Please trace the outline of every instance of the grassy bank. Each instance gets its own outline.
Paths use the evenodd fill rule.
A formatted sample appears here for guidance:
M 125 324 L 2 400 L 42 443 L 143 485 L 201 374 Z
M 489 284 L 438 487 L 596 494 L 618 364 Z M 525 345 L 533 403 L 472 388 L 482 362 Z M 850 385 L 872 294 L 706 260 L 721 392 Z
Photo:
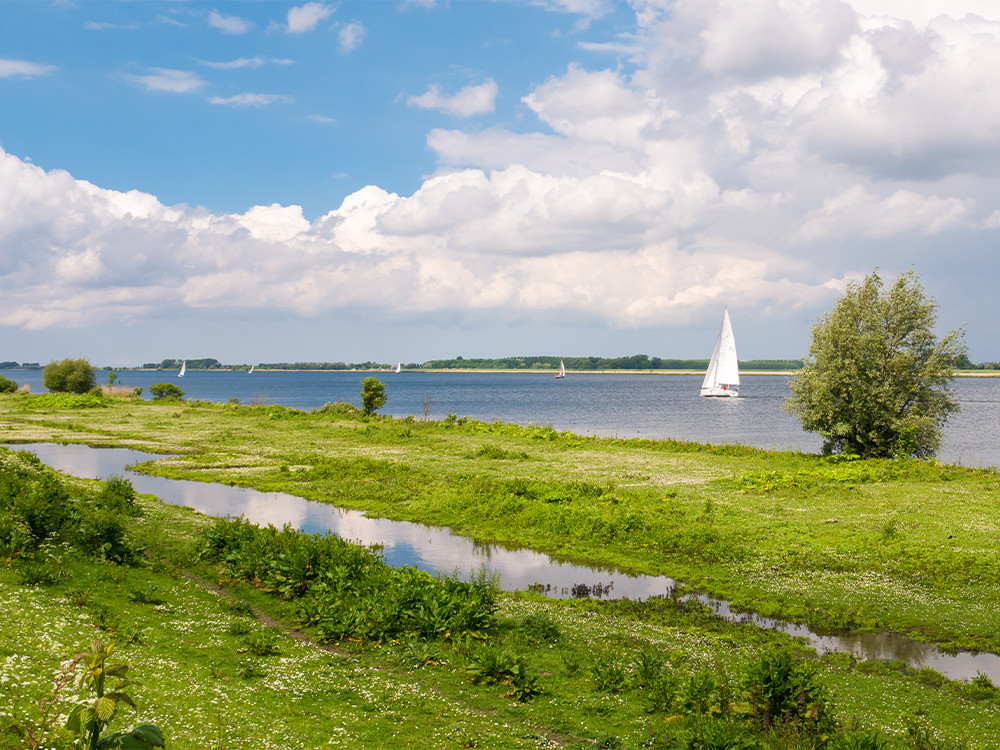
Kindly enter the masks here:
M 995 472 L 914 461 L 839 461 L 809 455 L 665 441 L 584 438 L 544 428 L 447 420 L 443 422 L 391 419 L 362 420 L 345 404 L 311 413 L 278 407 L 107 400 L 92 408 L 64 408 L 74 400 L 56 396 L 12 396 L 0 399 L 0 439 L 65 441 L 130 446 L 179 455 L 143 469 L 166 476 L 232 483 L 268 491 L 283 491 L 392 518 L 445 525 L 481 540 L 523 545 L 575 560 L 616 566 L 636 572 L 668 575 L 753 611 L 824 627 L 898 631 L 950 646 L 1000 651 L 1000 553 L 997 546 L 1000 483 Z
M 445 524 L 477 538 L 523 544 L 571 558 L 672 576 L 758 611 L 813 623 L 905 631 L 936 642 L 997 650 L 997 475 L 921 462 L 836 462 L 805 455 L 671 442 L 581 438 L 542 427 L 361 418 L 343 404 L 310 414 L 278 407 L 121 401 L 55 396 L 0 397 L 0 441 L 59 441 L 134 447 L 178 456 L 145 468 L 153 473 L 285 491 L 394 518 Z M 677 675 L 673 697 L 710 673 L 716 685 L 714 703 L 738 732 L 748 728 L 747 676 L 781 636 L 721 623 L 704 612 L 666 599 L 647 603 L 554 602 L 501 594 L 486 640 L 407 636 L 373 643 L 358 638 L 326 643 L 331 631 L 300 623 L 296 601 L 274 599 L 215 561 L 192 562 L 205 543 L 206 522 L 194 513 L 143 499 L 143 515 L 131 531 L 150 556 L 137 567 L 99 563 L 76 552 L 59 556 L 60 575 L 46 586 L 23 586 L 17 557 L 0 574 L 6 609 L 28 614 L 3 626 L 4 693 L 19 697 L 9 718 L 15 729 L 29 720 L 60 662 L 83 648 L 96 631 L 124 641 L 121 653 L 145 682 L 137 702 L 183 747 L 242 747 L 256 731 L 270 738 L 259 747 L 394 746 L 489 747 L 587 744 L 599 740 L 630 746 L 676 746 L 676 731 L 696 731 L 700 708 L 652 703 L 643 668 Z M 840 725 L 833 738 L 854 720 L 900 747 L 992 746 L 1000 742 L 995 696 L 987 685 L 959 686 L 931 673 L 828 656 L 816 663 Z M 523 701 L 509 695 L 512 686 L 472 680 L 487 658 L 486 643 L 523 656 L 542 693 Z M 756 727 L 756 747 L 810 747 L 770 735 Z M 280 656 L 252 656 L 249 635 L 272 641 Z M 238 625 L 232 602 L 254 605 L 257 617 Z M 936 744 L 918 744 L 923 721 L 940 734 Z M 308 631 L 313 643 L 294 636 L 289 626 Z M 282 628 L 268 636 L 265 613 Z M 263 729 L 269 718 L 288 729 Z M 222 594 L 203 584 L 225 582 Z M 78 591 L 95 591 L 80 606 Z
M 90 518 L 109 497 L 102 483 L 54 478 L 24 454 L 0 450 L 0 516 L 9 532 L 12 513 L 44 501 L 68 507 L 68 533 L 42 542 L 5 535 L 0 600 L 9 614 L 0 630 L 0 748 L 71 747 L 62 723 L 78 693 L 70 685 L 43 711 L 67 660 L 97 638 L 118 644 L 114 659 L 129 666 L 136 711 L 122 710 L 108 728 L 121 731 L 138 724 L 156 724 L 172 748 L 482 747 L 867 748 L 987 748 L 1000 741 L 1000 692 L 986 684 L 952 684 L 935 673 L 832 656 L 807 661 L 786 636 L 723 622 L 697 606 L 665 598 L 648 602 L 550 601 L 531 595 L 494 594 L 484 630 L 477 638 L 409 629 L 387 638 L 346 636 L 303 623 L 311 601 L 304 592 L 280 592 L 274 581 L 287 581 L 287 555 L 241 554 L 237 546 L 221 542 L 220 530 L 241 528 L 145 497 L 127 499 L 129 530 L 114 546 L 119 563 L 81 541 L 79 519 Z M 791 686 L 792 701 L 769 715 L 764 692 Z M 11 475 L 32 489 L 11 497 Z M 257 566 L 253 577 L 244 575 L 247 565 Z

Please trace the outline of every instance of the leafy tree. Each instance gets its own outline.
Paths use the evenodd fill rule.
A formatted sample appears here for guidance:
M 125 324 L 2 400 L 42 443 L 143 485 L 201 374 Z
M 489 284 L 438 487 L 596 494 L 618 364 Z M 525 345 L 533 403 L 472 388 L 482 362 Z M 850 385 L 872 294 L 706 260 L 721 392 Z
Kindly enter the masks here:
M 387 399 L 384 383 L 375 377 L 367 377 L 362 381 L 362 388 L 361 393 L 363 408 L 363 412 L 365 416 L 370 416 L 385 404 Z
M 149 386 L 149 392 L 153 395 L 154 399 L 160 400 L 173 399 L 182 399 L 184 395 L 184 391 L 176 385 L 172 383 L 157 383 Z
M 58 362 L 52 361 L 43 370 L 43 384 L 50 391 L 84 394 L 96 387 L 96 370 L 86 359 L 66 359 Z
M 16 391 L 18 386 L 16 381 L 0 375 L 0 393 L 12 393 Z
M 939 340 L 933 332 L 938 305 L 926 296 L 913 270 L 898 276 L 891 288 L 886 291 L 876 268 L 863 282 L 850 284 L 833 311 L 814 324 L 812 341 L 803 371 L 791 380 L 792 395 L 785 407 L 797 414 L 805 430 L 823 435 L 825 453 L 850 453 L 864 457 L 933 456 L 940 444 L 940 431 L 949 414 L 959 409 L 949 390 L 956 363 L 965 354 L 964 331 L 951 331 Z

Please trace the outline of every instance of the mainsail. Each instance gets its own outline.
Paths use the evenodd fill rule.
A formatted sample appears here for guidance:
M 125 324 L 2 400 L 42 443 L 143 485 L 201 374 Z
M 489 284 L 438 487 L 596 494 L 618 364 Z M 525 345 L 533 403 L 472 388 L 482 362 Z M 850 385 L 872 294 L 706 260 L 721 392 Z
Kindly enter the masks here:
M 739 384 L 738 362 L 733 331 L 727 309 L 725 311 L 710 363 L 701 388 L 701 396 L 713 396 L 734 397 L 738 396 Z

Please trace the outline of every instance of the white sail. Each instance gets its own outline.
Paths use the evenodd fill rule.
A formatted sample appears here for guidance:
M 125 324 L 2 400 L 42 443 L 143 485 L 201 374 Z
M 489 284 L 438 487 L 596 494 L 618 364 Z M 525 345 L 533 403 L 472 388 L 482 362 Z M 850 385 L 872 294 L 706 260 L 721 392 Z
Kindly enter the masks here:
M 554 376 L 557 378 L 565 378 L 566 372 L 565 366 L 563 361 L 561 359 L 559 371 L 557 375 Z
M 186 369 L 186 361 L 182 361 L 182 366 L 178 375 L 178 377 L 182 377 L 185 375 Z
M 395 369 L 395 373 L 401 373 L 401 362 L 399 362 L 396 367 Z
M 248 372 L 248 374 L 252 374 L 254 370 L 254 365 L 252 364 Z
M 727 309 L 724 314 L 709 366 L 701 388 L 701 396 L 737 397 L 739 389 L 738 361 L 733 332 Z

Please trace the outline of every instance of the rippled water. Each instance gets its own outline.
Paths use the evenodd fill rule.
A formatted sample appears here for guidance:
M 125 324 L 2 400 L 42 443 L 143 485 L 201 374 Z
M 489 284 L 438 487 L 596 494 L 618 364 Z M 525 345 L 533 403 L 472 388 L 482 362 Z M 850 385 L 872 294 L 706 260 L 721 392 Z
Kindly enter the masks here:
M 790 393 L 786 376 L 744 375 L 740 399 L 709 399 L 698 396 L 701 375 L 572 373 L 559 381 L 549 373 L 406 373 L 377 373 L 386 385 L 388 400 L 383 412 L 394 416 L 423 415 L 423 398 L 432 399 L 431 417 L 442 418 L 449 412 L 482 420 L 547 425 L 585 435 L 679 439 L 712 443 L 740 443 L 760 447 L 818 452 L 822 441 L 817 435 L 804 432 L 795 417 L 782 408 Z M 360 381 L 372 373 L 352 372 L 241 372 L 189 371 L 182 380 L 170 372 L 124 371 L 120 373 L 121 384 L 147 390 L 150 384 L 167 381 L 180 385 L 189 398 L 220 402 L 236 398 L 241 402 L 260 401 L 311 410 L 339 399 L 360 406 Z M 1000 466 L 1000 378 L 960 378 L 954 380 L 954 392 L 963 409 L 946 424 L 939 460 L 971 466 Z M 0 372 L 37 392 L 43 391 L 41 371 L 10 371 Z M 107 381 L 104 372 L 98 374 L 98 383 Z
M 128 477 L 138 492 L 152 494 L 167 503 L 187 506 L 212 516 L 242 516 L 255 523 L 281 526 L 287 523 L 309 533 L 331 531 L 346 539 L 368 546 L 382 545 L 386 562 L 394 566 L 413 566 L 431 573 L 456 573 L 463 577 L 482 566 L 500 574 L 502 588 L 515 591 L 539 584 L 548 596 L 565 597 L 584 592 L 599 592 L 600 597 L 642 599 L 671 593 L 676 581 L 662 576 L 631 576 L 612 569 L 600 569 L 560 562 L 535 551 L 480 544 L 442 528 L 366 517 L 363 513 L 339 508 L 282 493 L 266 493 L 227 485 L 153 477 L 126 470 L 128 465 L 158 457 L 128 449 L 95 449 L 79 445 L 34 444 L 14 447 L 30 450 L 52 467 L 75 476 L 102 480 L 115 473 Z M 928 666 L 953 679 L 971 679 L 981 672 L 1000 684 L 1000 656 L 970 653 L 946 654 L 931 645 L 888 633 L 840 633 L 820 635 L 803 626 L 731 611 L 726 602 L 697 597 L 726 619 L 740 621 L 802 637 L 819 653 L 846 652 L 860 659 L 899 660 L 918 668 Z

